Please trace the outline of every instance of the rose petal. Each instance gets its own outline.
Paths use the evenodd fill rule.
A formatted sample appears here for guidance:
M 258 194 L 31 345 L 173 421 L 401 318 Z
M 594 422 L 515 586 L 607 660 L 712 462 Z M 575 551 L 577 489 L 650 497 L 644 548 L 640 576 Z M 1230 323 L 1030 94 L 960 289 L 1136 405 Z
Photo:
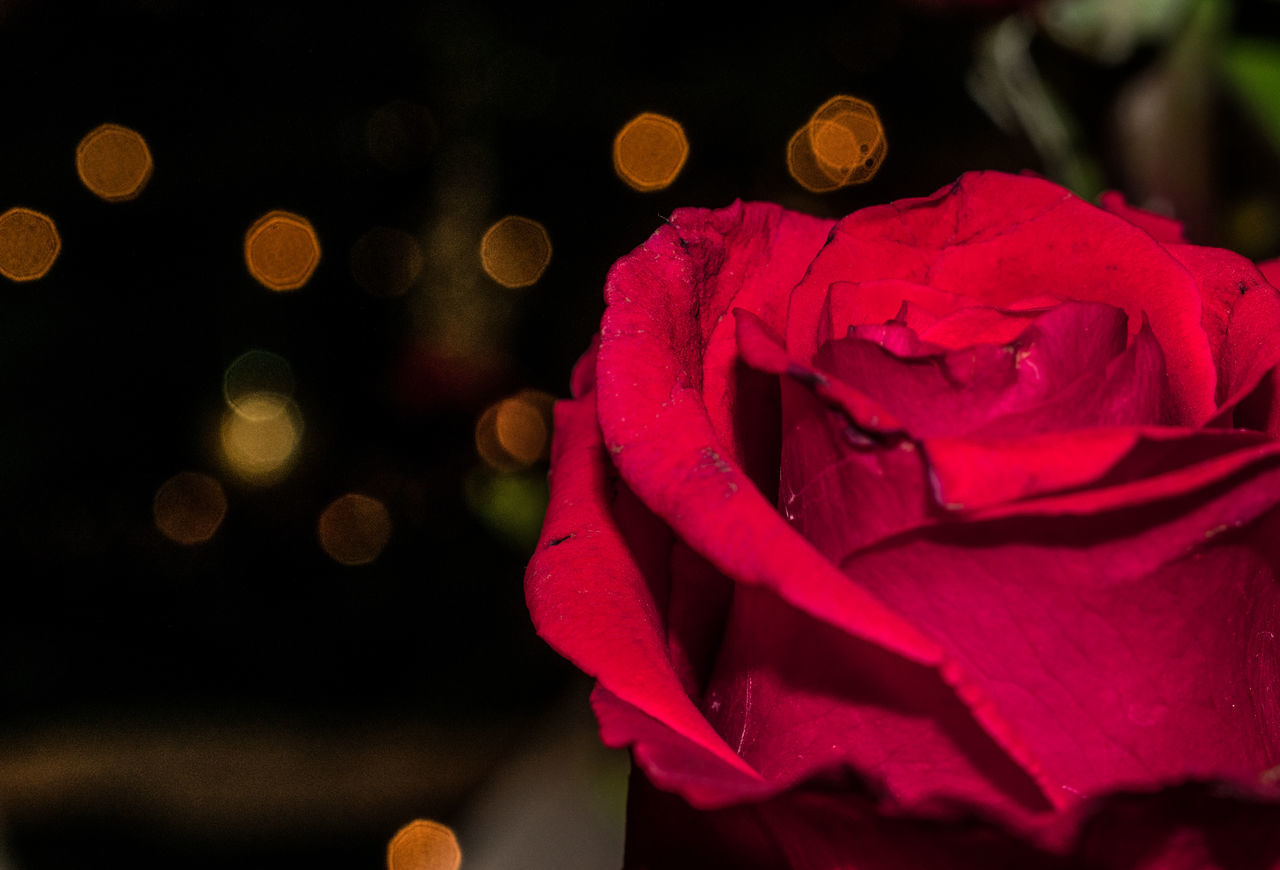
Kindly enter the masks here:
M 1033 294 L 1100 302 L 1123 308 L 1129 316 L 1130 335 L 1139 331 L 1144 310 L 1165 353 L 1169 380 L 1167 408 L 1175 421 L 1197 425 L 1213 417 L 1216 374 L 1208 344 L 1200 327 L 1201 302 L 1198 288 L 1188 273 L 1151 235 L 1041 179 L 993 173 L 971 173 L 929 198 L 902 201 L 861 210 L 841 221 L 790 299 L 786 337 L 787 350 L 801 359 L 814 354 L 823 337 L 819 328 L 828 291 L 835 282 L 897 279 L 963 295 L 988 306 L 1005 307 Z
M 1143 433 L 1162 421 L 1159 384 L 1164 376 L 1163 355 L 1146 325 L 1124 352 L 1109 363 L 1104 373 L 1089 372 L 1066 387 L 1053 391 L 1050 400 L 998 416 L 974 430 L 959 437 L 928 436 L 921 445 L 929 462 L 931 486 L 939 503 L 951 509 L 977 509 L 1075 487 L 1113 485 L 1120 480 L 1103 480 L 1128 458 L 1129 481 L 1136 477 L 1139 468 L 1152 476 L 1177 468 L 1167 456 L 1160 462 L 1151 450 L 1149 459 L 1134 454 Z M 1254 439 L 1244 438 L 1230 442 L 1234 448 L 1251 446 Z M 1168 430 L 1157 430 L 1157 439 L 1163 441 Z M 1054 366 L 1045 361 L 1044 369 L 1052 373 Z M 1207 451 L 1194 456 L 1205 460 Z M 1216 443 L 1204 438 L 1199 444 Z
M 669 533 L 655 521 L 646 522 L 637 505 L 631 509 L 626 534 L 645 536 L 644 546 L 632 546 L 611 509 L 617 503 L 596 422 L 594 394 L 557 405 L 550 504 L 540 540 L 526 575 L 526 598 L 538 633 L 551 645 L 610 690 L 699 747 L 740 778 L 756 775 L 723 741 L 689 699 L 668 649 L 668 629 L 651 584 L 632 554 L 638 553 L 660 562 L 660 576 L 669 582 L 663 557 L 670 549 Z
M 922 340 L 949 349 L 958 349 L 977 344 L 1004 344 L 1012 342 L 1021 334 L 1040 312 L 1036 311 L 1013 311 L 982 306 L 973 306 L 960 309 L 917 332 Z
M 936 319 L 945 317 L 962 308 L 981 304 L 976 300 L 965 296 L 938 290 L 920 283 L 893 279 L 879 280 L 872 279 L 860 282 L 835 281 L 828 287 L 821 306 L 815 348 L 826 341 L 845 337 L 849 326 L 885 323 L 896 318 L 905 303 Z M 806 360 L 813 355 L 802 350 L 796 354 Z
M 865 433 L 878 433 L 900 430 L 901 424 L 884 406 L 840 380 L 831 378 L 815 368 L 790 358 L 783 347 L 779 338 L 771 333 L 767 326 L 750 312 L 739 309 L 734 311 L 738 322 L 738 346 L 744 362 L 758 371 L 787 378 L 803 384 L 828 405 L 843 411 L 849 421 Z M 784 426 L 791 426 L 792 413 L 785 415 Z
M 838 562 L 847 552 L 916 526 L 935 521 L 936 510 L 928 497 L 928 468 L 914 442 L 904 439 L 882 445 L 873 441 L 853 443 L 845 414 L 832 410 L 797 384 L 785 391 L 788 423 L 780 465 L 780 509 L 794 528 L 831 561 Z
M 745 473 L 717 429 L 731 428 L 733 397 L 720 375 L 704 374 L 703 357 L 728 371 L 738 360 L 728 307 L 738 305 L 766 318 L 781 317 L 760 300 L 770 297 L 777 306 L 778 288 L 799 279 L 816 237 L 815 222 L 808 219 L 797 227 L 793 216 L 775 207 L 741 206 L 719 212 L 681 210 L 640 249 L 619 261 L 609 275 L 597 370 L 600 426 L 614 462 L 630 489 L 686 542 L 720 570 L 740 583 L 767 585 L 795 606 L 819 615 L 851 633 L 918 661 L 936 661 L 936 650 L 914 628 L 852 584 L 791 528 Z M 703 395 L 712 395 L 719 425 L 713 420 Z M 751 421 L 751 425 L 777 428 L 777 420 Z
M 791 783 L 831 766 L 846 764 L 885 792 L 886 799 L 909 808 L 940 799 L 957 800 L 998 810 L 1007 818 L 1024 817 L 1051 809 L 1035 782 L 994 743 L 935 669 L 918 666 L 845 634 L 792 609 L 765 589 L 740 590 L 734 602 L 718 660 L 703 706 L 709 720 L 742 757 L 772 783 Z
M 1000 438 L 949 437 L 941 436 L 926 438 L 921 445 L 928 460 L 934 499 L 949 510 L 975 510 L 1092 483 L 1110 470 L 1133 451 L 1140 437 L 1136 430 L 1126 427 L 1077 430 Z
M 1043 431 L 1044 425 L 1077 426 L 1084 422 L 1052 414 L 1035 415 L 1035 408 L 1062 395 L 1076 382 L 1093 374 L 1086 385 L 1090 401 L 1102 398 L 1098 393 L 1111 391 L 1126 401 L 1106 399 L 1100 404 L 1118 411 L 1116 423 L 1157 422 L 1137 418 L 1137 411 L 1145 408 L 1153 381 L 1135 370 L 1108 369 L 1116 356 L 1125 352 L 1125 315 L 1116 308 L 1088 303 L 1065 303 L 1037 316 L 1014 342 L 1002 345 L 980 344 L 939 354 L 900 340 L 889 346 L 880 334 L 907 329 L 894 325 L 851 328 L 850 338 L 824 344 L 814 359 L 819 369 L 865 395 L 889 411 L 916 438 L 966 433 L 1009 414 L 1020 414 L 1029 434 Z
M 1176 244 L 1168 249 L 1194 276 L 1201 289 L 1203 301 L 1202 327 L 1208 337 L 1218 373 L 1215 396 L 1219 409 L 1230 409 L 1257 388 L 1263 377 L 1280 363 L 1280 343 L 1275 332 L 1280 321 L 1280 292 L 1270 285 L 1254 264 L 1239 255 L 1221 249 Z
M 1161 385 L 1165 376 L 1163 354 L 1148 326 L 1144 324 L 1143 328 L 1130 342 L 1125 351 L 1110 361 L 1104 370 L 1089 370 L 1072 382 L 1052 391 L 1045 401 L 1028 408 L 1001 414 L 970 434 L 981 437 L 1062 431 L 1072 428 L 1155 425 L 1165 422 L 1161 404 Z M 1028 361 L 1040 365 L 1038 358 L 1028 355 Z
M 939 321 L 939 317 L 926 310 L 921 306 L 909 300 L 904 299 L 893 321 L 907 327 L 918 334 L 932 327 Z
M 719 444 L 718 451 L 740 463 L 740 439 L 753 437 L 752 426 L 734 426 L 738 397 L 734 375 L 737 356 L 734 341 L 735 325 L 730 313 L 735 306 L 751 311 L 777 330 L 785 314 L 785 291 L 797 283 L 831 231 L 832 222 L 783 209 L 770 203 L 737 203 L 723 210 L 680 208 L 650 240 L 616 264 L 606 282 L 605 295 L 609 306 L 602 323 L 603 346 L 616 345 L 612 339 L 635 339 L 640 344 L 657 345 L 678 368 L 679 385 L 693 387 L 712 399 L 704 403 L 705 413 Z M 624 328 L 629 312 L 642 311 L 649 326 L 663 331 L 656 335 L 609 335 L 609 325 Z M 643 282 L 653 279 L 663 282 L 652 285 Z
M 826 555 L 837 558 L 854 546 L 936 519 L 927 516 L 927 501 L 915 494 L 932 490 L 948 508 L 976 508 L 1088 483 L 1112 470 L 1138 444 L 1136 430 L 1115 427 L 1158 423 L 1158 388 L 1163 375 L 1159 348 L 1145 328 L 1117 358 L 1106 359 L 1123 345 L 1123 314 L 1106 306 L 1069 303 L 1041 316 L 1013 348 L 984 347 L 903 361 L 862 339 L 829 343 L 818 355 L 821 371 L 790 360 L 766 328 L 744 311 L 739 314 L 739 344 L 748 363 L 790 378 L 844 416 L 828 414 L 786 390 L 780 504 L 786 518 Z M 884 441 L 874 437 L 899 428 L 923 440 L 931 463 L 925 467 L 900 439 Z M 892 324 L 855 329 L 856 336 L 905 328 Z M 981 349 L 987 372 L 965 372 L 961 365 L 974 364 Z M 847 384 L 850 380 L 877 394 L 875 400 Z M 1073 425 L 1113 428 L 1077 431 Z M 1043 438 L 1045 430 L 1062 434 Z
M 704 742 L 693 740 L 680 733 L 666 722 L 647 713 L 641 707 L 623 700 L 599 682 L 591 695 L 591 703 L 600 725 L 601 739 L 606 745 L 617 748 L 630 748 L 635 765 L 661 788 L 680 795 L 695 806 L 705 810 L 734 804 L 759 801 L 783 788 L 754 774 L 740 761 L 735 764 Z
M 1043 766 L 1044 782 L 1056 782 L 1070 794 L 1094 794 L 1126 784 L 1144 787 L 1194 777 L 1250 779 L 1280 760 L 1280 646 L 1276 637 L 1280 611 L 1280 464 L 1274 459 L 1191 497 L 1111 510 L 1091 516 L 1018 517 L 924 528 L 850 555 L 842 564 L 851 579 L 871 589 L 937 638 L 959 663 L 951 678 L 961 695 L 972 685 Z
M 1226 481 L 1250 469 L 1264 467 L 1280 453 L 1280 445 L 1260 433 L 1247 431 L 1197 430 L 1168 427 L 1142 427 L 1047 434 L 1015 443 L 999 439 L 934 439 L 924 446 L 932 458 L 938 501 L 977 519 L 1007 516 L 1088 515 L 1176 498 Z M 1028 455 L 1019 462 L 1007 462 L 999 473 L 1006 490 L 997 495 L 990 486 L 963 486 L 974 472 L 961 470 L 965 464 L 996 468 L 1011 450 L 1027 449 Z M 1051 482 L 1039 474 L 1040 467 L 1054 468 L 1053 455 L 1076 450 L 1080 460 L 1077 483 L 1068 464 L 1058 464 L 1059 477 Z M 1052 491 L 1084 482 L 1091 485 L 1068 493 Z

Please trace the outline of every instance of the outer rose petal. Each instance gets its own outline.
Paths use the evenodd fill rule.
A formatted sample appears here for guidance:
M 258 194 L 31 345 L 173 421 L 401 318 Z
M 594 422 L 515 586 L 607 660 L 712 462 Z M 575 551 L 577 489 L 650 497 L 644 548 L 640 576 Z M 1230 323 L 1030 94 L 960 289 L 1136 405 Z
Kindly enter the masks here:
M 1035 782 L 988 735 L 935 669 L 919 666 L 842 633 L 788 607 L 765 589 L 744 589 L 736 597 L 704 706 L 709 718 L 741 756 L 771 782 L 787 785 L 827 768 L 846 764 L 884 792 L 886 802 L 916 810 L 941 801 L 959 801 L 997 811 L 1006 819 L 1022 818 L 1051 809 Z
M 693 805 L 704 809 L 758 801 L 785 789 L 785 784 L 776 784 L 734 768 L 715 750 L 702 743 L 686 738 L 671 727 L 617 696 L 598 683 L 591 697 L 591 703 L 600 724 L 601 738 L 606 745 L 619 748 L 630 748 L 636 767 L 647 772 L 649 779 L 664 789 L 681 795 Z
M 1274 459 L 1193 496 L 1080 517 L 1016 517 L 916 530 L 845 558 L 844 570 L 931 632 L 959 661 L 958 685 L 974 684 L 1042 763 L 1045 776 L 1072 794 L 1092 795 L 1127 784 L 1144 787 L 1197 776 L 1249 780 L 1280 762 L 1280 550 L 1276 545 L 1280 524 L 1280 463 Z
M 668 649 L 668 628 L 652 591 L 614 515 L 608 467 L 595 419 L 594 393 L 557 406 L 551 498 L 540 541 L 526 576 L 526 596 L 536 629 L 543 638 L 612 691 L 703 750 L 723 771 L 717 795 L 743 781 L 758 780 L 758 776 L 727 746 L 689 699 Z M 650 540 L 650 557 L 664 549 Z M 631 533 L 639 523 L 632 516 Z
M 782 518 L 735 459 L 735 441 L 762 424 L 749 420 L 734 426 L 734 389 L 728 378 L 738 361 L 731 308 L 740 307 L 768 320 L 779 321 L 784 289 L 799 280 L 821 241 L 826 226 L 771 206 L 740 204 L 723 211 L 681 210 L 643 246 L 616 264 L 608 277 L 597 372 L 600 427 L 612 458 L 630 488 L 689 545 L 735 581 L 772 587 L 787 601 L 854 634 L 919 662 L 937 662 L 937 648 L 904 620 L 847 580 Z

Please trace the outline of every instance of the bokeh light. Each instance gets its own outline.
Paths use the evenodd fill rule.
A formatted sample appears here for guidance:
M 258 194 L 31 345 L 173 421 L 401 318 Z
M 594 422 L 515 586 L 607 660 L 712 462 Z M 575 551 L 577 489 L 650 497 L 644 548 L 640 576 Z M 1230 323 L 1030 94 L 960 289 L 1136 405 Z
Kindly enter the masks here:
M 389 843 L 387 853 L 388 870 L 458 870 L 461 864 L 461 853 L 456 837 L 450 828 L 437 822 L 425 820 L 417 820 L 401 828 Z
M 311 277 L 320 258 L 319 240 L 310 222 L 297 214 L 276 210 L 268 213 L 256 221 L 246 233 L 244 251 L 247 267 L 255 279 L 270 289 L 277 291 L 295 290 L 304 286 Z
M 26 208 L 14 207 L 0 214 L 0 274 L 13 281 L 28 281 L 40 278 L 47 274 L 58 256 L 61 246 L 61 240 L 52 219 L 45 214 Z
M 540 391 L 526 390 L 490 406 L 478 419 L 475 430 L 477 452 L 487 465 L 498 471 L 512 471 L 522 469 L 547 456 L 549 444 L 550 418 L 554 397 Z
M 374 227 L 362 235 L 351 248 L 350 265 L 353 279 L 367 292 L 377 297 L 391 297 L 403 295 L 419 279 L 425 264 L 425 256 L 417 239 L 408 232 L 390 227 Z
M 317 535 L 322 549 L 338 563 L 349 566 L 363 565 L 374 561 L 382 552 L 389 540 L 392 530 L 390 515 L 381 501 L 359 493 L 349 493 L 332 501 L 320 515 L 317 525 Z
M 524 217 L 507 216 L 492 225 L 484 235 L 481 244 L 481 261 L 484 271 L 496 282 L 506 287 L 515 288 L 530 286 L 540 278 L 551 258 L 551 243 L 546 230 L 539 222 Z
M 523 472 L 497 471 L 478 466 L 465 477 L 463 489 L 464 497 L 471 512 L 485 524 L 495 536 L 526 555 L 531 553 L 539 535 L 548 502 L 547 476 L 544 471 L 533 469 Z
M 271 392 L 257 392 L 241 397 L 235 406 L 224 415 L 220 431 L 220 438 L 223 456 L 229 468 L 244 481 L 257 484 L 273 483 L 285 476 L 292 467 L 303 429 L 301 415 L 292 400 Z
M 277 354 L 262 349 L 254 349 L 241 354 L 225 370 L 223 378 L 223 396 L 229 408 L 247 416 L 253 413 L 246 400 L 264 395 L 272 395 L 286 400 L 293 395 L 295 384 L 292 369 L 288 361 Z M 257 402 L 260 411 L 263 403 Z
M 76 148 L 76 167 L 79 178 L 90 191 L 104 200 L 112 202 L 130 200 L 139 195 L 151 177 L 154 166 L 152 156 L 145 140 L 139 133 L 129 128 L 114 124 L 102 124 L 84 136 Z
M 808 191 L 815 193 L 824 193 L 838 189 L 841 185 L 839 181 L 833 180 L 822 169 L 813 150 L 810 129 L 807 125 L 794 133 L 788 143 L 787 150 L 787 167 L 792 178 Z
M 380 107 L 371 114 L 365 126 L 365 143 L 370 156 L 385 169 L 396 172 L 405 172 L 420 168 L 425 164 L 439 137 L 439 130 L 430 112 L 424 106 L 404 100 L 395 100 Z
M 682 126 L 672 118 L 654 113 L 643 113 L 625 124 L 615 137 L 613 145 L 613 161 L 615 172 L 624 182 L 637 191 L 648 192 L 666 188 L 675 180 L 688 158 L 689 144 Z
M 198 472 L 184 471 L 170 478 L 156 491 L 153 501 L 153 516 L 156 527 L 164 536 L 179 544 L 194 545 L 209 541 L 221 524 L 227 511 L 227 501 L 221 484 L 214 478 Z
M 870 103 L 850 96 L 841 95 L 832 98 L 817 109 L 808 122 L 791 137 L 787 149 L 788 170 L 793 178 L 807 190 L 819 193 L 869 181 L 878 172 L 887 152 L 887 140 L 877 112 Z

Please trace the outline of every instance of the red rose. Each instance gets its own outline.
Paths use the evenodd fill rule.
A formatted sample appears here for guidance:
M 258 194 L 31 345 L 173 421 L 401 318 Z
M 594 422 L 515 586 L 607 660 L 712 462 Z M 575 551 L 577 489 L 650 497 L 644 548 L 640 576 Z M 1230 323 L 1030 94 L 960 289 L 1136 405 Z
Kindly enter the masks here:
M 1176 223 L 1127 208 L 1114 196 L 1097 208 L 1043 179 L 977 172 L 932 196 L 862 210 L 834 224 L 765 204 L 683 210 L 610 272 L 599 342 L 574 371 L 574 399 L 557 407 L 550 511 L 525 586 L 538 633 L 599 681 L 593 699 L 605 742 L 633 751 L 628 867 L 1265 867 L 1280 860 L 1280 805 L 1262 775 L 1280 762 L 1280 415 L 1275 368 L 1280 359 L 1280 296 L 1252 263 L 1227 251 L 1184 244 Z

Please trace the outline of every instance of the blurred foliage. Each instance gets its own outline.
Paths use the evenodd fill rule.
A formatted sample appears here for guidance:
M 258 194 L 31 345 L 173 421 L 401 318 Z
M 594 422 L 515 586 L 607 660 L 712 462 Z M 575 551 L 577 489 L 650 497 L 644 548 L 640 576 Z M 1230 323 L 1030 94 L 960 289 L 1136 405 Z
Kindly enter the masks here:
M 1225 78 L 1233 93 L 1247 109 L 1270 139 L 1272 145 L 1280 152 L 1280 41 L 1243 37 L 1232 40 L 1223 52 L 1222 65 Z

